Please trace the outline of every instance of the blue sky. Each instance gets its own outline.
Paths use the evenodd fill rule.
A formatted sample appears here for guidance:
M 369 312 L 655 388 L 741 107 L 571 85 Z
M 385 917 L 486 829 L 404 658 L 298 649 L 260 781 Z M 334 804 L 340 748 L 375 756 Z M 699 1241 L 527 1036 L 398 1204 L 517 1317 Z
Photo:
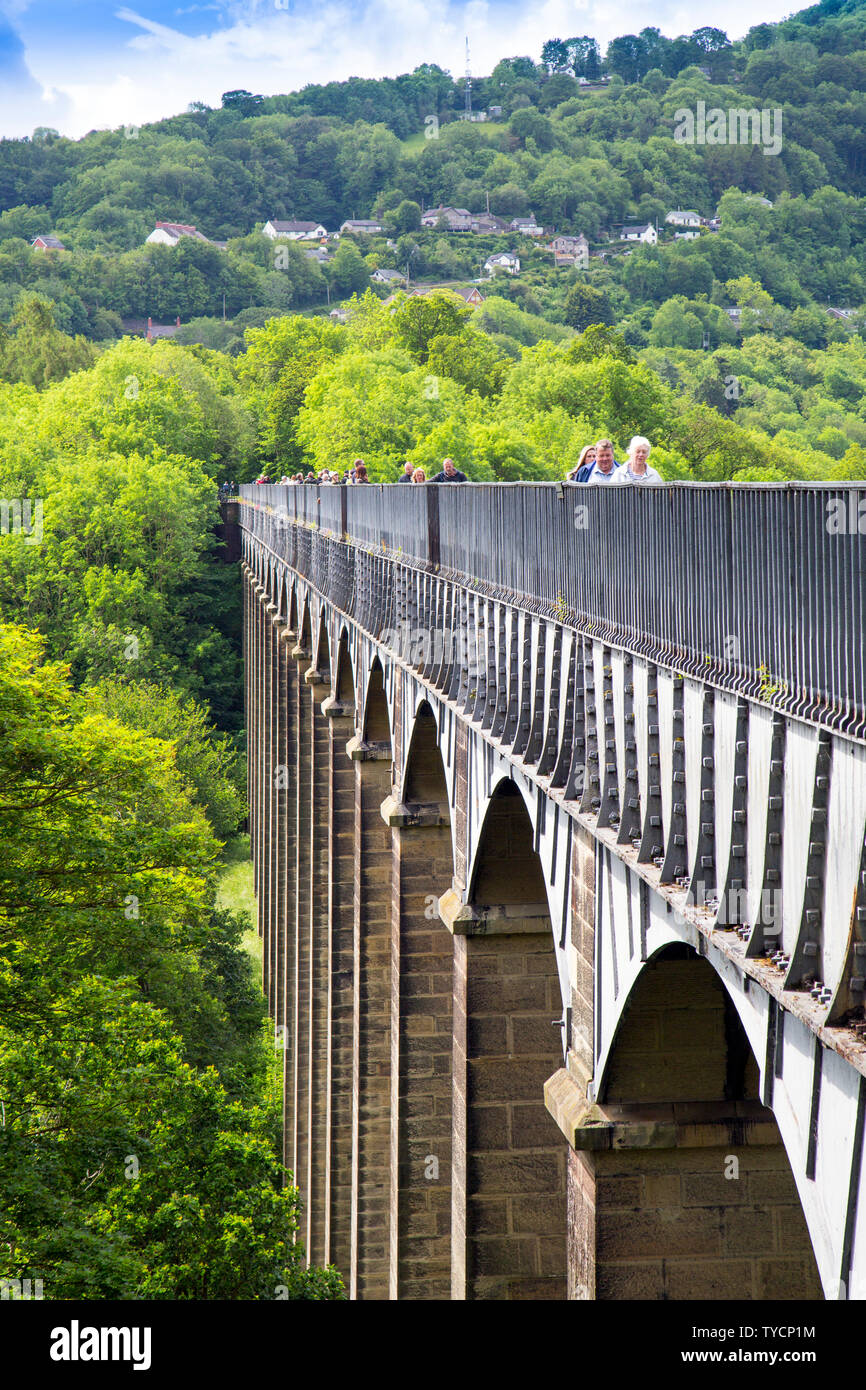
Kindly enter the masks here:
M 710 14 L 680 0 L 628 0 L 616 6 L 591 0 L 542 0 L 529 6 L 516 0 L 246 0 L 0 0 L 0 135 L 21 136 L 44 124 L 76 137 L 93 128 L 136 125 L 184 110 L 192 99 L 218 105 L 222 91 L 240 87 L 271 95 L 313 82 L 398 74 L 427 61 L 461 74 L 464 66 L 464 35 L 470 36 L 473 71 L 487 73 L 501 57 L 525 53 L 537 59 L 546 38 L 589 33 L 603 44 L 613 36 L 654 24 L 667 34 L 688 33 L 701 23 L 711 23 L 737 38 L 756 22 L 777 20 L 799 7 L 783 0 L 727 0 Z

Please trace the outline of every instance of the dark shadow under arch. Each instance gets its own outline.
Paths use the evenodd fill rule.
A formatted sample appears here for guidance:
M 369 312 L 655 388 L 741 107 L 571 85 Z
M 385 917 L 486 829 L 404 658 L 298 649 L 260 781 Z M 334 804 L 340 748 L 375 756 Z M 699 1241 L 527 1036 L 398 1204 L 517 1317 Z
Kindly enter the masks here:
M 310 653 L 312 637 L 311 631 L 310 604 L 308 597 L 304 605 L 300 631 L 298 639 L 298 644 L 305 652 Z
M 671 943 L 655 953 L 637 979 L 623 1011 L 612 1045 L 599 1094 L 600 1102 L 703 1101 L 759 1100 L 759 1072 L 742 1023 L 722 981 L 706 960 L 685 944 Z
M 380 662 L 376 658 L 371 667 L 367 690 L 364 715 L 363 740 L 369 743 L 390 743 L 391 735 L 387 701 L 384 686 L 383 670 Z
M 505 779 L 498 784 L 488 805 L 475 857 L 469 895 L 469 901 L 481 904 L 493 903 L 528 904 L 547 903 L 547 893 L 540 859 L 534 848 L 532 824 L 522 796 L 513 780 Z
M 407 802 L 425 803 L 438 803 L 448 815 L 448 792 L 444 764 L 439 747 L 436 721 L 431 707 L 425 699 L 419 706 L 412 729 L 404 782 L 403 800 Z
M 288 626 L 290 631 L 297 633 L 298 618 L 297 589 L 296 585 L 292 584 L 289 589 Z
M 344 626 L 340 634 L 337 655 L 336 669 L 334 679 L 334 691 L 336 700 L 342 704 L 354 706 L 355 702 L 355 683 L 347 632 Z
M 820 1300 L 823 1295 L 806 1222 L 791 1168 L 773 1113 L 759 1101 L 759 1070 L 739 1016 L 723 982 L 708 961 L 687 945 L 676 942 L 655 953 L 634 984 L 615 1035 L 599 1090 L 599 1109 L 621 1127 L 616 1150 L 582 1152 L 578 1158 L 594 1183 L 593 1218 L 596 1235 L 596 1296 L 601 1299 Z
M 543 1084 L 562 1064 L 561 1032 L 551 1024 L 562 1005 L 544 873 L 533 843 L 532 823 L 520 792 L 512 778 L 499 782 L 488 804 L 471 872 L 466 935 L 455 935 L 455 1018 L 465 1018 L 465 1061 L 455 1060 L 455 1132 L 465 1133 L 465 1151 L 457 1156 L 455 1188 L 465 1196 L 466 1261 L 456 1297 L 515 1301 L 566 1297 L 566 1188 L 562 1136 L 544 1106 Z
M 396 1079 L 398 1180 L 394 1258 L 395 1297 L 429 1300 L 449 1298 L 451 1270 L 451 1212 L 453 1013 L 453 942 L 437 911 L 437 899 L 452 887 L 453 847 L 445 776 L 431 706 L 421 703 L 412 728 L 399 816 L 405 817 L 393 838 L 392 964 L 398 984 Z
M 318 632 L 317 648 L 314 657 L 315 668 L 330 686 L 331 676 L 330 646 L 325 618 L 324 604 L 321 611 Z

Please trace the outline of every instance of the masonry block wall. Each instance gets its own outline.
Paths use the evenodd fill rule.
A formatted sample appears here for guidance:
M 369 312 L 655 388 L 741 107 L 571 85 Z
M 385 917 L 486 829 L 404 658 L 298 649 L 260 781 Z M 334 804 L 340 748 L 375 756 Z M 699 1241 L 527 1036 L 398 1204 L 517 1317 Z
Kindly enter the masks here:
M 773 1115 L 759 1102 L 757 1068 L 727 994 L 710 966 L 682 945 L 661 952 L 643 972 L 628 1005 L 597 1104 L 589 1103 L 577 1061 L 548 1086 L 548 1104 L 572 1142 L 568 1158 L 568 1296 L 575 1299 L 621 1300 L 626 1299 L 821 1299 L 822 1291 L 806 1225 L 788 1160 Z M 586 922 L 574 926 L 582 943 Z
M 455 1297 L 498 1300 L 557 1299 L 565 1297 L 565 1152 L 543 1103 L 543 1084 L 561 1059 L 559 1036 L 550 1025 L 558 1009 L 558 983 L 551 961 L 548 924 L 538 934 L 464 935 L 455 937 L 454 996 L 454 1164 L 452 1222 Z
M 823 1298 L 808 1234 L 789 1164 L 773 1126 L 755 1126 L 748 1146 L 727 1133 L 732 1142 L 706 1147 L 650 1149 L 587 1156 L 574 1152 L 571 1162 L 587 1166 L 587 1186 L 595 1189 L 596 1299 L 805 1300 Z
M 304 596 L 274 595 L 244 566 L 244 642 L 250 836 L 266 998 L 284 1068 L 284 1159 L 301 1194 L 299 1237 L 311 1262 L 336 1264 L 353 1299 L 463 1300 L 808 1298 L 822 1296 L 805 1220 L 775 1121 L 758 1099 L 757 1068 L 727 994 L 711 966 L 684 947 L 666 950 L 643 970 L 624 1014 L 604 1077 L 594 1075 L 598 848 L 577 818 L 570 827 L 567 893 L 571 996 L 563 1061 L 562 1006 L 547 891 L 526 806 L 514 780 L 499 782 L 472 852 L 472 742 L 466 722 L 454 720 L 446 747 L 430 703 L 410 709 L 418 687 L 394 669 L 389 696 L 375 658 L 371 671 Z
M 392 1010 L 391 1103 L 391 1247 L 390 1294 L 392 1298 L 450 1299 L 451 1141 L 452 1079 L 452 942 L 436 911 L 437 886 L 450 887 L 452 868 L 450 832 L 447 826 L 392 826 L 391 1006 Z

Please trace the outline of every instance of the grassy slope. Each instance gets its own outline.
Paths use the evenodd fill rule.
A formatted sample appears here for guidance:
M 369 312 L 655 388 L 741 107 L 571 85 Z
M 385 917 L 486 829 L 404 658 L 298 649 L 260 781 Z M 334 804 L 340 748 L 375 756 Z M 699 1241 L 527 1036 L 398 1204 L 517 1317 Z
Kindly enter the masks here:
M 260 969 L 262 958 L 262 944 L 254 925 L 256 910 L 253 888 L 252 866 L 249 856 L 249 835 L 237 835 L 227 843 L 223 858 L 224 863 L 217 900 L 218 906 L 229 908 L 233 911 L 246 913 L 249 918 L 250 926 L 243 939 L 244 947 Z
M 414 133 L 401 142 L 402 151 L 404 155 L 418 154 L 424 148 L 428 137 L 425 129 Z M 490 121 L 489 122 L 473 124 L 473 129 L 483 134 L 497 135 L 508 128 L 506 123 Z

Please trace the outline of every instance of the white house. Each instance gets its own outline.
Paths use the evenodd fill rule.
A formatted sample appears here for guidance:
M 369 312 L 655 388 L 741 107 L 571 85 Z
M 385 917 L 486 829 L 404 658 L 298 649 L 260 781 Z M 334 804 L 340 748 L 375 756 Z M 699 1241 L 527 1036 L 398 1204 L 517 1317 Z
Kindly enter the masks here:
M 371 280 L 375 282 L 390 285 L 395 285 L 404 283 L 405 277 L 400 271 L 389 268 L 378 268 L 371 274 Z
M 194 225 L 162 221 L 157 221 L 154 230 L 146 239 L 146 243 L 158 244 L 175 247 L 182 238 L 186 237 L 203 242 L 208 243 L 209 239 L 197 230 Z
M 515 276 L 520 270 L 520 259 L 512 252 L 502 252 L 490 256 L 484 263 L 484 269 L 493 275 L 498 271 L 503 271 Z
M 518 217 L 512 220 L 510 224 L 510 229 L 524 235 L 535 237 L 539 237 L 543 235 L 543 228 L 537 224 L 533 213 L 527 217 Z
M 311 221 L 281 220 L 273 219 L 266 222 L 261 230 L 263 234 L 271 239 L 308 240 L 320 240 L 328 236 L 326 228 L 322 224 Z
M 639 225 L 623 226 L 620 233 L 620 241 L 639 241 L 652 246 L 656 245 L 658 239 L 655 227 L 650 223 Z
M 672 226 L 690 229 L 699 229 L 701 224 L 701 220 L 700 216 L 697 212 L 690 210 L 672 210 L 666 215 L 665 222 Z

